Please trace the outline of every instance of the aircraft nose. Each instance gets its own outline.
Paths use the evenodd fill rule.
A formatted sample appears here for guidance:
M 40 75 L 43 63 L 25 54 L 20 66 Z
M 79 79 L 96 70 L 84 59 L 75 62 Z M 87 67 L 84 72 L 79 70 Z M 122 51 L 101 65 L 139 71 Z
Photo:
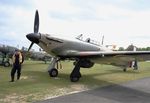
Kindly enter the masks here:
M 32 33 L 28 34 L 26 36 L 31 42 L 39 44 L 37 43 L 39 43 L 40 35 Z

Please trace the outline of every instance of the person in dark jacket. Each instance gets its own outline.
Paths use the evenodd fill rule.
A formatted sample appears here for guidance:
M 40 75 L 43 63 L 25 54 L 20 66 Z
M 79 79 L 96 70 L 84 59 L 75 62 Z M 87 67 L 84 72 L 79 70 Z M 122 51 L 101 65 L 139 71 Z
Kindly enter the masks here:
M 20 51 L 19 50 L 15 50 L 15 52 L 13 56 L 12 57 L 13 66 L 11 72 L 11 81 L 9 82 L 14 82 L 15 74 L 17 70 L 17 80 L 19 80 L 21 75 L 21 69 L 22 59 L 22 55 Z

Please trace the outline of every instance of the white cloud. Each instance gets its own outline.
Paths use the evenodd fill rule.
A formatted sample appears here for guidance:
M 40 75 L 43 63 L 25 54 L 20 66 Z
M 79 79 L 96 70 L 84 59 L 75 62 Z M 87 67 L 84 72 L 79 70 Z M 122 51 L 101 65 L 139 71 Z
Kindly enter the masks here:
M 25 8 L 25 6 L 21 6 L 17 7 L 8 5 L 0 5 L 0 12 L 3 12 L 8 15 L 4 22 L 7 25 L 1 25 L 0 28 L 5 35 L 1 35 L 0 37 L 7 35 L 7 37 L 10 36 L 14 40 L 22 42 L 21 45 L 25 45 L 28 46 L 30 42 L 25 37 L 26 33 L 34 32 L 33 31 L 33 26 L 35 10 L 37 9 L 39 10 L 40 20 L 40 29 L 39 31 L 43 33 L 47 33 L 61 36 L 72 37 L 76 36 L 82 33 L 88 36 L 100 41 L 102 36 L 100 33 L 102 32 L 105 36 L 105 42 L 106 44 L 110 44 L 114 43 L 117 45 L 122 46 L 126 46 L 132 43 L 139 46 L 149 46 L 149 42 L 148 39 L 141 38 L 141 40 L 132 38 L 130 37 L 142 36 L 146 36 L 150 34 L 150 29 L 149 31 L 150 23 L 150 9 L 144 10 L 136 10 L 124 8 L 114 5 L 114 3 L 103 3 L 91 1 L 80 1 L 80 5 L 76 4 L 71 0 L 31 0 L 27 2 L 30 2 L 32 6 L 31 8 Z M 130 1 L 129 0 L 125 0 L 121 1 L 118 0 L 118 2 L 122 2 L 130 3 Z M 57 17 L 51 15 L 55 12 Z

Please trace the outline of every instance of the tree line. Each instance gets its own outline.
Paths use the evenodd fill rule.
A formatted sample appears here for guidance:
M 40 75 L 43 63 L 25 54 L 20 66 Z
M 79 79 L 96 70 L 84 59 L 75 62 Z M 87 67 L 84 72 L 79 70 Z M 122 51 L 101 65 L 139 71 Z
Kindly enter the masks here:
M 150 47 L 141 47 L 143 48 L 137 47 L 135 46 L 131 44 L 131 46 L 130 44 L 127 48 L 121 47 L 119 47 L 118 51 L 134 51 L 132 50 L 136 49 L 136 51 L 150 51 Z

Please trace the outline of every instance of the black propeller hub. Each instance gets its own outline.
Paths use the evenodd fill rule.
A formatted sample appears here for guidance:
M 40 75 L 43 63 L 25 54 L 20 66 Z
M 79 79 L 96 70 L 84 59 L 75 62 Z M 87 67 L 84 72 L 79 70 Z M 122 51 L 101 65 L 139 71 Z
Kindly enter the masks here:
M 39 43 L 40 35 L 39 34 L 31 33 L 25 36 L 32 42 L 38 44 Z

